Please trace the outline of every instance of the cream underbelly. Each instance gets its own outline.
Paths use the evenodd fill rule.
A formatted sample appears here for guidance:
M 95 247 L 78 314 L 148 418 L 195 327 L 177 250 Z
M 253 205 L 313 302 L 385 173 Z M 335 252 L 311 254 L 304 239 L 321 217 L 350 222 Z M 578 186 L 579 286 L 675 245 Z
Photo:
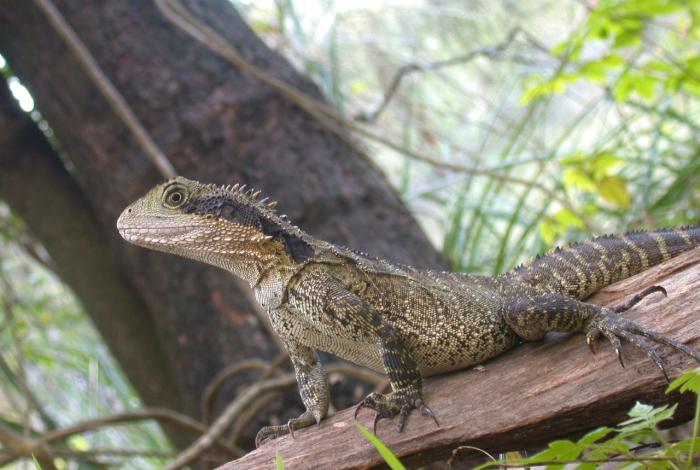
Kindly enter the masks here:
M 467 342 L 470 346 L 458 350 L 447 348 L 425 340 L 413 342 L 409 346 L 412 351 L 421 375 L 426 376 L 462 369 L 475 365 L 504 352 L 516 344 L 518 340 L 517 335 L 509 332 L 500 337 L 498 341 L 489 343 L 488 346 Z M 384 369 L 379 346 L 372 342 L 361 342 L 351 339 L 314 331 L 307 336 L 309 342 L 308 346 L 330 353 L 356 364 L 384 373 Z M 453 345 L 457 342 L 449 342 Z

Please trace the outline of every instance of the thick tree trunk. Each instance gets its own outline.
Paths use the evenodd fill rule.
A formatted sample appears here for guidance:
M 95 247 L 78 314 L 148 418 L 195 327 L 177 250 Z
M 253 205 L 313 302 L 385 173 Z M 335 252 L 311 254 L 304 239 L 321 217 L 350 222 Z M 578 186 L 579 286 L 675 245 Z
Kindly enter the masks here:
M 693 417 L 693 393 L 665 395 L 667 384 L 660 370 L 642 351 L 629 344 L 623 345 L 626 368 L 622 369 L 610 344 L 600 341 L 596 355 L 591 355 L 582 334 L 563 340 L 562 335 L 552 335 L 547 340 L 523 345 L 485 364 L 485 370 L 467 370 L 428 379 L 425 388 L 425 399 L 440 421 L 440 426 L 414 410 L 401 434 L 397 432 L 395 422 L 381 420 L 376 429 L 380 439 L 412 469 L 430 461 L 450 459 L 454 450 L 461 446 L 456 461 L 484 458 L 475 448 L 493 453 L 541 448 L 554 439 L 572 437 L 599 426 L 616 424 L 624 420 L 628 411 L 636 401 L 655 404 L 671 401 L 681 401 L 674 418 L 678 423 Z M 608 287 L 589 300 L 594 303 L 616 305 L 652 285 L 663 285 L 668 292 L 668 299 L 658 294 L 623 315 L 699 349 L 700 340 L 700 249 L 696 249 L 633 277 Z M 287 470 L 326 468 L 343 469 L 367 469 L 381 464 L 383 460 L 370 442 L 363 438 L 353 423 L 354 408 L 337 413 L 320 425 L 295 432 L 295 438 L 288 436 L 279 438 L 227 465 L 219 470 L 273 468 L 276 454 L 282 455 Z M 671 379 L 698 363 L 686 356 L 659 345 Z M 357 418 L 371 428 L 373 413 L 366 410 Z
M 105 237 L 96 222 L 95 216 L 80 190 L 45 137 L 28 115 L 20 110 L 6 83 L 1 82 L 0 90 L 0 196 L 27 225 L 32 234 L 47 250 L 53 262 L 51 267 L 74 292 L 100 331 L 111 333 L 103 336 L 113 354 L 117 357 L 131 383 L 139 385 L 140 396 L 146 405 L 182 409 L 175 380 L 165 353 L 157 337 L 154 323 L 141 297 L 123 275 L 116 256 L 110 250 Z M 177 440 L 178 434 L 173 431 L 168 433 L 175 442 L 185 444 L 187 440 Z
M 221 183 L 244 182 L 279 200 L 279 209 L 312 234 L 398 261 L 426 267 L 444 267 L 444 260 L 430 245 L 395 194 L 372 165 L 327 132 L 315 120 L 258 81 L 236 70 L 162 18 L 153 3 L 136 0 L 56 0 L 55 4 L 181 175 L 205 181 Z M 113 225 L 123 207 L 162 179 L 58 35 L 31 0 L 7 0 L 0 7 L 0 51 L 23 82 L 29 87 L 41 112 L 53 128 L 72 165 L 72 173 L 96 218 L 87 221 L 100 231 L 108 250 L 121 261 L 121 268 L 147 306 L 147 324 L 153 323 L 167 363 L 149 367 L 173 372 L 175 399 L 188 412 L 197 415 L 202 390 L 216 372 L 230 363 L 249 357 L 272 358 L 278 347 L 259 317 L 254 315 L 249 292 L 227 273 L 196 263 L 133 247 L 120 240 Z M 317 96 L 316 88 L 259 40 L 226 0 L 193 0 L 185 3 L 223 33 L 247 59 L 295 87 Z M 107 342 L 124 344 L 144 340 L 124 337 L 96 322 Z M 54 191 L 52 187 L 34 188 L 32 180 L 15 185 L 15 191 Z M 150 383 L 129 375 L 142 395 Z M 84 261 L 78 254 L 65 262 L 80 267 Z M 59 217 L 70 222 L 71 212 L 45 215 Z M 113 350 L 124 366 L 128 367 L 115 346 Z M 68 236 L 68 232 L 56 232 L 55 237 Z

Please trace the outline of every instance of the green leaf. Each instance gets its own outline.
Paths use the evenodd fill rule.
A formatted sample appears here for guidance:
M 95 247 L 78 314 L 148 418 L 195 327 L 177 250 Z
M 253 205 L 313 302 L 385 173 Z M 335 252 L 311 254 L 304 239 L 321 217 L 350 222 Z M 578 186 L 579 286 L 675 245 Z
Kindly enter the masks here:
M 578 444 L 587 447 L 606 436 L 613 432 L 613 429 L 608 427 L 601 427 L 590 432 L 585 435 L 579 439 Z
M 554 215 L 557 222 L 563 227 L 564 231 L 571 227 L 585 227 L 584 221 L 571 211 L 567 209 L 562 209 Z
M 592 170 L 598 178 L 597 179 L 607 174 L 611 170 L 616 167 L 624 161 L 624 159 L 608 152 L 600 152 L 593 157 L 590 162 Z
M 627 187 L 627 183 L 625 179 L 619 176 L 605 176 L 599 181 L 598 192 L 605 201 L 621 209 L 626 209 L 629 205 L 631 201 L 631 197 Z
M 285 467 L 283 459 L 279 451 L 277 451 L 275 456 L 275 460 L 276 470 L 285 470 Z
M 689 390 L 696 394 L 700 394 L 700 367 L 686 372 L 676 379 L 667 387 L 666 394 L 677 389 L 682 393 L 684 393 Z
M 528 465 L 535 465 L 541 462 L 552 461 L 562 461 L 564 462 L 577 459 L 583 449 L 583 447 L 569 440 L 557 440 L 549 443 L 548 448 L 531 457 L 523 460 L 523 464 Z M 547 469 L 557 470 L 564 468 L 565 464 L 560 465 L 548 465 Z
M 614 48 L 622 48 L 626 47 L 637 46 L 641 44 L 642 29 L 632 29 L 630 30 L 626 30 L 617 35 L 616 36 L 612 46 Z
M 563 183 L 566 188 L 573 188 L 580 189 L 591 192 L 596 192 L 596 184 L 586 173 L 583 168 L 577 167 L 579 168 L 570 168 L 565 170 L 563 174 Z
M 541 237 L 545 244 L 549 246 L 553 245 L 557 238 L 559 234 L 559 224 L 552 218 L 547 217 L 543 221 L 539 227 L 539 232 Z
M 620 424 L 619 432 L 629 433 L 648 432 L 660 422 L 671 418 L 676 410 L 677 404 L 670 407 L 667 405 L 655 408 L 653 406 L 644 404 L 637 402 L 630 412 L 628 413 L 631 419 L 625 421 Z
M 392 470 L 407 470 L 404 466 L 388 447 L 370 431 L 358 421 L 354 421 L 357 427 L 363 436 L 371 442 L 375 446 L 382 457 Z

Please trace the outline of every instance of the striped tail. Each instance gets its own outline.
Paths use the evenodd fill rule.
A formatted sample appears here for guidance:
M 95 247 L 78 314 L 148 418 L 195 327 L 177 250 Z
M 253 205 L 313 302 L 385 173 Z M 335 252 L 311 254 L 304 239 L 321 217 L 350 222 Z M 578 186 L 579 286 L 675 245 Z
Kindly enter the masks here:
M 559 248 L 515 269 L 507 275 L 529 284 L 579 300 L 583 300 L 602 288 L 613 283 L 631 276 L 700 245 L 700 226 L 672 229 L 651 232 L 636 232 L 620 235 L 608 235 Z

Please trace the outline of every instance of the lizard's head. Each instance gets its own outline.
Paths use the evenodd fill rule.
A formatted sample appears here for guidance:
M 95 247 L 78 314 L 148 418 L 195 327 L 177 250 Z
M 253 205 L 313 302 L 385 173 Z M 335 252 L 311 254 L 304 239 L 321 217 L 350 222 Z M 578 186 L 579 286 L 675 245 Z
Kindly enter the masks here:
M 172 253 L 217 265 L 225 258 L 246 259 L 259 259 L 262 254 L 283 250 L 296 262 L 301 258 L 310 256 L 311 247 L 304 239 L 302 232 L 276 214 L 273 203 L 258 200 L 259 192 L 235 185 L 226 187 L 200 183 L 181 177 L 177 177 L 154 188 L 123 211 L 117 222 L 117 227 L 122 237 L 133 244 L 161 251 Z

